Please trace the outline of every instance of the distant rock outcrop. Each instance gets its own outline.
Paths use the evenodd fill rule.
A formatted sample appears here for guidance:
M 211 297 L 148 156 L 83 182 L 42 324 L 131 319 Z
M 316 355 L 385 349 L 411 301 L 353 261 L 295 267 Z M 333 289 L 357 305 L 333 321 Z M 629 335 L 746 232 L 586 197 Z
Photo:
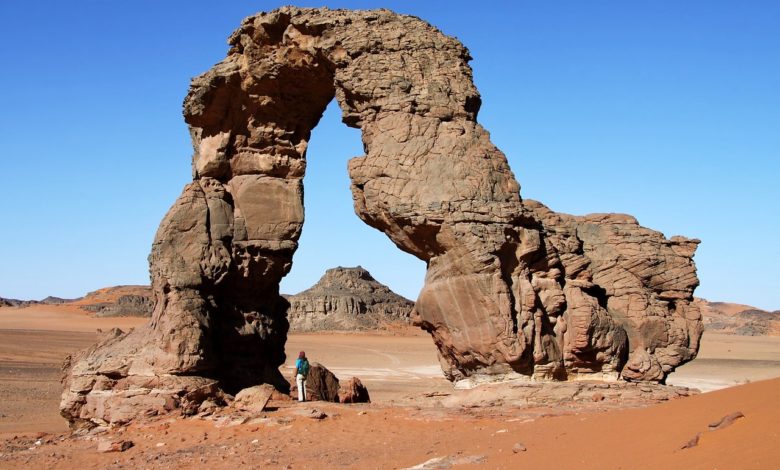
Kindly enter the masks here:
M 103 288 L 89 293 L 83 298 L 74 303 L 82 309 L 94 313 L 99 317 L 122 316 L 139 316 L 146 317 L 150 316 L 154 306 L 154 302 L 150 286 L 131 285 Z
M 288 315 L 291 331 L 352 330 L 375 329 L 389 322 L 408 324 L 415 303 L 395 293 L 391 289 L 375 280 L 367 270 L 359 266 L 354 268 L 339 267 L 327 270 L 320 280 L 312 287 L 295 295 L 285 296 L 290 304 Z
M 306 401 L 323 401 L 341 403 L 370 403 L 370 398 L 368 390 L 357 377 L 352 377 L 342 384 L 337 376 L 323 365 L 319 363 L 315 362 L 311 366 L 306 382 Z M 297 397 L 298 390 L 296 381 L 292 381 L 290 385 L 290 396 Z
M 0 307 L 26 307 L 36 305 L 49 305 L 56 306 L 65 305 L 77 307 L 85 311 L 95 313 L 97 317 L 120 316 L 150 316 L 154 306 L 154 302 L 150 286 L 138 285 L 122 285 L 103 288 L 90 292 L 83 297 L 72 299 L 67 299 L 53 296 L 49 296 L 41 300 L 24 300 L 0 298 Z
M 27 307 L 33 305 L 57 305 L 76 302 L 81 299 L 66 299 L 52 296 L 48 296 L 40 301 L 36 300 L 24 300 L 5 298 L 0 297 L 0 307 Z
M 696 298 L 695 302 L 699 307 L 702 313 L 704 329 L 711 332 L 747 336 L 760 336 L 764 335 L 775 336 L 780 335 L 780 311 L 769 312 L 747 305 L 723 302 L 711 302 L 705 299 Z

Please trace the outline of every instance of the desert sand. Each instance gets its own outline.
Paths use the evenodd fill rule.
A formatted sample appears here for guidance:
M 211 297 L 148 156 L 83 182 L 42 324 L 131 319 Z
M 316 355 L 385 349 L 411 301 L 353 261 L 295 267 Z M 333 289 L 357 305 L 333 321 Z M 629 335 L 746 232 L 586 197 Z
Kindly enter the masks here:
M 266 412 L 252 416 L 153 417 L 98 435 L 70 438 L 65 421 L 58 414 L 60 366 L 64 357 L 96 340 L 95 329 L 130 328 L 146 321 L 138 318 L 98 318 L 70 306 L 37 305 L 25 308 L 0 308 L 0 468 L 170 468 L 258 466 L 268 468 L 775 468 L 780 462 L 780 379 L 762 380 L 780 376 L 780 338 L 705 334 L 699 358 L 670 377 L 670 383 L 717 391 L 637 408 L 604 403 L 586 407 L 444 406 L 438 398 L 460 394 L 442 377 L 432 342 L 427 335 L 412 328 L 372 334 L 291 334 L 286 347 L 290 359 L 302 348 L 313 361 L 322 363 L 341 378 L 359 377 L 371 392 L 372 404 L 358 405 L 273 400 Z M 97 445 L 116 440 L 130 440 L 135 445 L 122 453 L 99 453 Z M 708 426 L 737 411 L 744 415 L 725 428 L 710 431 Z M 680 449 L 699 434 L 697 446 Z M 292 359 L 282 369 L 289 376 Z

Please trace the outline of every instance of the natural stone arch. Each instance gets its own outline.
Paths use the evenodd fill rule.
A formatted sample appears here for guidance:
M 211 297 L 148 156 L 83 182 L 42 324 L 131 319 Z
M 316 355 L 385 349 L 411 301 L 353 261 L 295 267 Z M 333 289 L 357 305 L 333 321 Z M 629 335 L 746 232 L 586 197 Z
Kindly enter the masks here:
M 475 121 L 481 100 L 472 80 L 466 48 L 419 19 L 386 11 L 336 11 L 287 7 L 247 18 L 231 37 L 228 57 L 193 81 L 183 109 L 193 140 L 193 178 L 160 225 L 149 260 L 156 305 L 150 325 L 128 335 L 118 334 L 84 353 L 73 364 L 63 396 L 62 415 L 79 424 L 119 420 L 138 411 L 190 406 L 220 387 L 230 392 L 262 382 L 287 387 L 277 368 L 284 362 L 287 302 L 278 293 L 279 281 L 290 269 L 304 217 L 302 180 L 308 139 L 328 103 L 335 95 L 347 125 L 360 128 L 366 154 L 348 163 L 355 211 L 366 223 L 384 232 L 399 248 L 427 262 L 426 282 L 416 303 L 415 322 L 433 335 L 445 374 L 452 380 L 480 374 L 510 374 L 563 379 L 587 375 L 613 379 L 662 380 L 674 366 L 695 356 L 702 325 L 691 299 L 697 280 L 691 258 L 697 242 L 681 238 L 668 240 L 625 215 L 577 217 L 553 213 L 539 203 L 521 201 L 518 185 L 503 154 L 491 143 L 487 132 Z

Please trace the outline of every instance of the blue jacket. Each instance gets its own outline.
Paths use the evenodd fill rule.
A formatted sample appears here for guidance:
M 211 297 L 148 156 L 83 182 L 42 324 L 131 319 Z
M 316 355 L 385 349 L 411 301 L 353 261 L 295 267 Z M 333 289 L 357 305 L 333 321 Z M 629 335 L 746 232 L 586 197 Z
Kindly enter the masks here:
M 296 374 L 301 373 L 302 373 L 302 367 L 303 362 L 306 362 L 308 367 L 308 360 L 305 358 L 302 359 L 300 358 L 296 360 L 295 368 L 296 366 Z M 301 374 L 305 376 L 308 374 Z

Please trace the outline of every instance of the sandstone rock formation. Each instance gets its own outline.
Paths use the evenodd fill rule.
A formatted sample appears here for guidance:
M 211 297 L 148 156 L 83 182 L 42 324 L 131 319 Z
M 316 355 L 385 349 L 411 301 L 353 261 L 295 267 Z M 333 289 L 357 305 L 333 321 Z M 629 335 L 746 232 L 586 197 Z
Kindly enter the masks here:
M 236 394 L 235 399 L 232 404 L 236 409 L 259 412 L 263 411 L 269 401 L 274 393 L 275 389 L 274 387 L 268 384 L 263 384 L 246 388 L 240 391 Z
M 193 81 L 183 107 L 193 142 L 193 179 L 160 224 L 149 260 L 156 305 L 148 327 L 111 340 L 76 357 L 68 374 L 61 409 L 68 420 L 86 426 L 120 402 L 131 400 L 159 410 L 161 401 L 176 405 L 181 397 L 195 397 L 216 383 L 230 393 L 261 382 L 286 387 L 278 368 L 284 361 L 288 303 L 278 293 L 279 280 L 289 271 L 304 219 L 302 182 L 309 136 L 330 100 L 337 98 L 345 124 L 361 129 L 366 155 L 352 159 L 348 167 L 355 211 L 368 225 L 384 232 L 399 248 L 427 262 L 426 280 L 413 312 L 414 322 L 432 334 L 445 374 L 452 380 L 483 374 L 510 374 L 563 379 L 598 377 L 661 381 L 671 369 L 696 355 L 701 329 L 699 310 L 690 302 L 697 282 L 692 258 L 697 242 L 644 229 L 628 216 L 609 215 L 576 217 L 553 213 L 540 204 L 521 200 L 518 185 L 505 158 L 476 120 L 480 102 L 464 46 L 419 19 L 382 10 L 352 11 L 286 7 L 247 18 L 230 38 L 227 58 Z
M 414 306 L 413 302 L 395 293 L 386 286 L 376 281 L 368 271 L 359 266 L 354 268 L 339 267 L 327 270 L 321 279 L 311 288 L 292 296 L 285 296 L 289 303 L 288 318 L 291 331 L 353 330 L 366 329 L 375 329 L 388 322 L 396 322 L 409 323 L 411 312 Z

